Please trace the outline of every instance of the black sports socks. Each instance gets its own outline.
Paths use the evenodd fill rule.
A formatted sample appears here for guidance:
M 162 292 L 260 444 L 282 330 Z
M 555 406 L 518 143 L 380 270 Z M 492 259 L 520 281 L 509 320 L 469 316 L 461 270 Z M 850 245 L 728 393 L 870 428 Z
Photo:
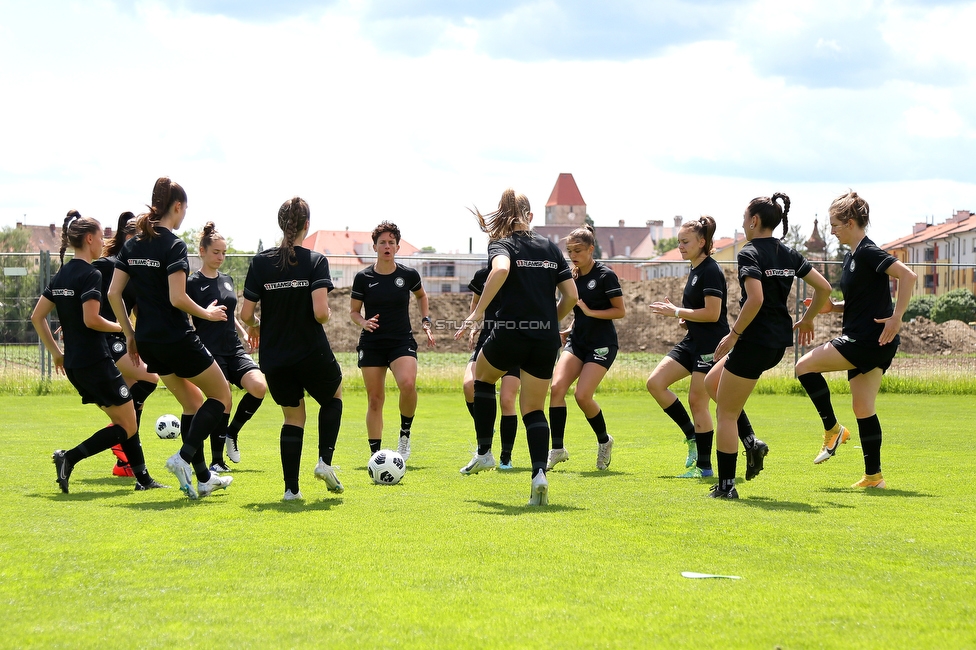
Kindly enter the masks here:
M 562 406 L 554 407 L 550 406 L 549 411 L 549 418 L 551 430 L 552 449 L 560 449 L 564 448 L 564 436 L 567 417 L 567 406 Z
M 825 379 L 821 373 L 806 373 L 798 378 L 817 410 L 822 420 L 825 431 L 829 431 L 838 423 L 832 407 L 830 393 L 828 385 Z
M 494 385 L 483 381 L 475 380 L 474 385 L 474 418 L 478 447 L 477 454 L 483 455 L 490 451 L 492 445 L 496 415 L 497 403 Z M 545 444 L 548 445 L 548 437 Z
M 684 434 L 687 440 L 695 439 L 695 429 L 694 424 L 680 400 L 676 398 L 672 404 L 663 410 L 678 426 Z
M 540 409 L 526 414 L 523 418 L 532 466 L 532 475 L 533 479 L 540 471 L 544 473 L 548 457 L 549 427 L 544 412 Z

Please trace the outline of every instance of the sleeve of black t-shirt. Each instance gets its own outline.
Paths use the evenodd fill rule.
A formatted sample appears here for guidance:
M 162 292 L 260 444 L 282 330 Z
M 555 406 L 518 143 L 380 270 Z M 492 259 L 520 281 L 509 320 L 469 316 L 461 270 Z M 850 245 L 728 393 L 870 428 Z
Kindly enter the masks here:
M 737 256 L 737 260 L 739 269 L 738 274 L 739 279 L 752 278 L 762 280 L 762 273 L 758 257 L 758 251 L 753 247 L 741 249 Z
M 166 267 L 167 276 L 181 271 L 189 275 L 189 268 L 187 256 L 187 248 L 185 242 L 178 238 L 175 238 L 170 248 L 167 252 L 164 260 Z
M 716 265 L 708 269 L 700 278 L 702 285 L 702 295 L 723 298 L 726 290 L 724 287 L 724 275 L 721 269 Z
M 573 280 L 572 272 L 567 262 L 560 249 L 554 243 L 550 242 L 550 248 L 554 251 L 556 259 L 557 269 L 556 281 L 557 285 L 567 280 Z
M 414 268 L 407 268 L 407 280 L 410 287 L 410 291 L 414 293 L 422 289 L 422 279 L 420 273 Z
M 367 284 L 364 272 L 360 271 L 354 278 L 350 296 L 353 299 L 362 301 L 364 300 Z
M 115 268 L 124 271 L 127 275 L 131 275 L 129 269 L 128 261 L 129 245 L 124 245 L 116 257 Z M 130 241 L 136 240 L 134 238 L 129 240 Z
M 260 301 L 262 283 L 258 272 L 255 267 L 258 260 L 256 255 L 251 261 L 249 265 L 245 280 L 243 292 L 243 297 L 248 300 L 256 303 Z
M 480 297 L 483 292 L 488 275 L 490 272 L 490 268 L 485 268 L 477 270 L 467 288 Z
M 489 243 L 488 247 L 489 269 L 492 267 L 491 263 L 494 258 L 498 256 L 503 256 L 512 259 L 512 253 L 505 241 L 497 240 Z
M 42 296 L 52 302 L 54 302 L 54 297 L 52 289 L 53 284 L 53 280 L 48 284 L 42 292 Z
M 97 269 L 91 268 L 89 273 L 84 277 L 80 291 L 79 303 L 83 305 L 86 301 L 95 300 L 101 303 L 101 274 Z
M 334 285 L 331 279 L 328 259 L 323 255 L 314 256 L 310 279 L 310 289 L 314 291 L 325 287 L 329 293 L 334 289 Z
M 884 273 L 897 259 L 875 245 L 865 246 L 860 253 L 861 260 L 860 263 L 867 264 L 869 268 L 874 268 L 877 273 Z
M 800 254 L 794 250 L 791 249 L 796 261 L 796 265 L 795 276 L 798 278 L 802 278 L 809 274 L 813 269 L 812 265 Z
M 608 267 L 603 274 L 602 279 L 604 292 L 607 298 L 622 297 L 622 289 L 620 285 L 619 280 L 615 273 L 611 270 Z

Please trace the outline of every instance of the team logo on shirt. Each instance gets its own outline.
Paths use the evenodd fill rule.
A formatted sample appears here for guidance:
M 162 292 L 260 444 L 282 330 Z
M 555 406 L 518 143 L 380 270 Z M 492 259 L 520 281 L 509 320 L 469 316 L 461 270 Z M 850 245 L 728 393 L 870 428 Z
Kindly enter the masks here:
M 394 282 L 394 283 L 398 288 L 402 288 L 405 286 L 405 282 L 403 278 L 401 277 L 397 277 Z
M 123 384 L 119 389 L 119 393 L 122 398 L 128 398 L 129 396 L 129 390 L 127 386 Z
M 360 350 L 358 354 L 358 357 L 360 361 L 362 360 L 364 355 L 364 351 L 362 350 Z
M 691 285 L 694 286 L 697 284 L 698 277 L 697 275 L 693 275 L 691 279 Z
M 853 272 L 855 268 L 855 261 L 852 259 L 851 258 L 849 270 Z
M 231 291 L 233 290 L 233 286 L 228 282 L 226 282 L 225 281 L 224 286 L 227 291 Z
M 287 281 L 283 281 L 271 283 L 266 283 L 263 285 L 265 290 L 271 290 L 295 288 L 309 287 L 309 280 L 289 280 Z
M 52 293 L 54 296 L 67 297 L 71 297 L 75 295 L 74 290 L 70 289 L 52 289 Z
M 591 279 L 587 284 L 587 289 L 592 290 L 596 288 L 596 284 L 597 284 L 595 279 Z
M 556 269 L 558 265 L 554 262 L 546 260 L 516 260 L 516 266 L 526 268 L 535 268 Z
M 119 353 L 123 352 L 125 348 L 124 344 L 120 341 L 117 341 L 113 343 L 112 348 L 113 352 L 118 353 Z
M 609 352 L 609 347 L 602 347 L 594 349 L 594 355 L 595 359 L 603 361 L 606 360 L 606 357 Z
M 767 269 L 764 274 L 768 277 L 794 277 L 796 272 L 792 269 Z
M 129 266 L 139 266 L 156 268 L 160 268 L 160 262 L 156 260 L 151 259 L 139 258 L 133 258 L 128 261 Z

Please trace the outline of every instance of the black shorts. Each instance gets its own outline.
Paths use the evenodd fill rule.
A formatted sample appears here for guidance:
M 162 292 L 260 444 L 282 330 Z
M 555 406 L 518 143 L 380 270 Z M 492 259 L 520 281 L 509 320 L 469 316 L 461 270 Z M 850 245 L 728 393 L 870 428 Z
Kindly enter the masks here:
M 368 367 L 387 367 L 396 359 L 406 356 L 417 358 L 417 343 L 412 336 L 407 339 L 372 342 L 367 345 L 361 344 L 357 346 L 359 368 Z
M 573 343 L 572 339 L 570 338 L 563 349 L 574 356 L 586 363 L 595 363 L 609 370 L 617 355 L 618 351 L 618 345 L 611 346 L 592 348 Z
M 509 370 L 505 375 L 517 378 L 520 378 L 520 369 L 516 367 Z M 473 352 L 469 359 L 469 363 L 476 363 L 478 355 L 481 349 L 481 346 L 478 346 Z
M 740 340 L 736 343 L 734 348 L 730 351 L 724 369 L 735 375 L 747 379 L 758 380 L 764 371 L 774 367 L 781 361 L 785 353 L 785 348 L 768 348 L 752 342 L 744 342 Z
M 554 346 L 538 339 L 528 339 L 515 332 L 507 330 L 495 330 L 481 350 L 488 362 L 494 367 L 500 369 L 515 368 L 539 379 L 552 379 L 553 370 L 560 348 L 557 342 Z
M 118 362 L 123 357 L 127 354 L 127 344 L 124 335 L 112 333 L 106 333 L 106 341 L 108 345 L 110 353 L 114 362 Z
M 182 378 L 189 378 L 197 376 L 207 370 L 214 361 L 212 354 L 208 351 L 194 332 L 188 332 L 183 338 L 178 341 L 170 343 L 156 343 L 145 341 L 137 343 L 139 354 L 142 359 L 146 361 L 148 372 L 157 374 L 161 376 L 174 374 Z
M 320 405 L 333 398 L 342 382 L 342 374 L 341 369 L 331 350 L 326 348 L 310 355 L 290 366 L 267 371 L 265 374 L 269 391 L 276 404 L 285 407 L 298 407 L 306 392 Z
M 215 355 L 214 359 L 220 368 L 223 374 L 228 381 L 239 388 L 243 388 L 241 382 L 244 376 L 249 372 L 253 370 L 258 370 L 258 366 L 249 355 L 245 352 L 243 348 L 238 348 L 234 355 Z
M 121 406 L 132 399 L 129 389 L 119 370 L 111 359 L 105 358 L 91 365 L 79 368 L 65 368 L 65 374 L 81 396 L 84 404 L 95 404 L 101 407 Z
M 702 373 L 707 374 L 715 364 L 714 355 L 714 349 L 704 353 L 698 348 L 693 340 L 686 336 L 667 353 L 667 357 L 673 359 L 691 373 Z
M 848 381 L 860 374 L 866 374 L 876 368 L 880 368 L 883 374 L 889 368 L 900 343 L 900 337 L 896 335 L 895 339 L 890 343 L 884 346 L 880 346 L 875 344 L 867 345 L 850 340 L 846 335 L 833 339 L 830 343 L 848 362 L 856 367 L 848 371 Z

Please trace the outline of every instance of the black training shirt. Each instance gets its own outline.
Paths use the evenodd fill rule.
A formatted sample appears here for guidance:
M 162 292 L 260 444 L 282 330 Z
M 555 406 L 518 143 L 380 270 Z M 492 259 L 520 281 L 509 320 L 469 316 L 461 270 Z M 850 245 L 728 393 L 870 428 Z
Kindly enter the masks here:
M 701 309 L 705 307 L 705 298 L 709 296 L 721 298 L 721 312 L 717 322 L 696 322 L 689 320 L 685 321 L 688 328 L 688 335 L 695 343 L 697 351 L 713 351 L 724 336 L 730 333 L 727 315 L 727 284 L 725 275 L 719 264 L 712 257 L 708 256 L 696 267 L 692 268 L 685 286 L 682 299 L 682 307 L 689 309 Z
M 253 302 L 262 302 L 261 336 L 259 361 L 261 369 L 265 372 L 294 365 L 306 357 L 323 349 L 331 351 L 324 327 L 315 320 L 311 295 L 313 291 L 324 288 L 331 292 L 334 287 L 330 275 L 328 260 L 324 255 L 296 245 L 294 250 L 297 261 L 295 266 L 287 265 L 283 271 L 280 267 L 279 248 L 268 249 L 255 255 L 251 260 L 245 281 L 243 296 Z
M 360 335 L 360 345 L 381 341 L 404 340 L 413 335 L 409 315 L 409 304 L 410 294 L 423 288 L 420 273 L 415 269 L 396 263 L 394 271 L 386 275 L 376 273 L 374 264 L 356 274 L 351 291 L 351 298 L 362 301 L 364 305 L 364 317 L 369 319 L 378 314 L 378 327 L 373 333 L 363 329 Z
M 89 328 L 84 321 L 83 304 L 90 300 L 101 301 L 101 275 L 91 264 L 79 259 L 72 259 L 67 262 L 52 279 L 42 295 L 55 304 L 60 322 L 64 339 L 64 368 L 78 368 L 85 367 L 111 356 L 103 333 Z
M 874 318 L 888 318 L 894 313 L 890 290 L 889 276 L 885 272 L 897 259 L 875 245 L 873 241 L 865 237 L 858 245 L 855 250 L 846 254 L 843 265 L 840 287 L 844 297 L 843 334 L 852 340 L 876 346 L 884 328 L 884 323 L 875 323 Z
M 812 269 L 811 265 L 798 253 L 772 236 L 750 240 L 738 253 L 738 274 L 741 290 L 740 306 L 747 298 L 745 279 L 752 278 L 762 281 L 763 302 L 756 316 L 740 336 L 741 340 L 772 348 L 791 347 L 793 343 L 793 321 L 788 309 L 788 298 L 795 278 L 804 278 Z
M 242 347 L 236 328 L 235 314 L 237 305 L 237 297 L 232 278 L 228 275 L 218 271 L 217 278 L 210 278 L 204 275 L 198 270 L 189 276 L 187 283 L 187 294 L 197 304 L 206 308 L 213 302 L 226 307 L 227 321 L 211 321 L 193 316 L 192 320 L 198 336 L 212 355 L 231 356 L 237 352 L 238 347 Z
M 187 249 L 185 243 L 168 229 L 156 226 L 157 237 L 146 238 L 141 234 L 128 240 L 124 245 L 118 256 L 115 267 L 126 273 L 135 292 L 138 311 L 135 332 L 136 342 L 145 341 L 164 344 L 179 341 L 192 331 L 187 314 L 171 304 L 169 289 L 169 275 L 176 273 L 188 273 Z
M 546 341 L 558 346 L 560 342 L 555 293 L 556 287 L 561 281 L 572 280 L 571 271 L 560 249 L 547 239 L 528 231 L 517 231 L 508 237 L 490 242 L 488 248 L 489 262 L 499 255 L 510 258 L 511 267 L 505 282 L 497 296 L 496 328 L 517 332 L 527 338 Z
M 617 275 L 609 268 L 600 262 L 596 262 L 586 275 L 575 278 L 575 282 L 580 298 L 590 310 L 606 310 L 612 307 L 611 298 L 623 296 Z M 570 337 L 571 343 L 590 349 L 619 345 L 613 320 L 594 318 L 585 315 L 578 306 L 574 306 L 574 322 Z

